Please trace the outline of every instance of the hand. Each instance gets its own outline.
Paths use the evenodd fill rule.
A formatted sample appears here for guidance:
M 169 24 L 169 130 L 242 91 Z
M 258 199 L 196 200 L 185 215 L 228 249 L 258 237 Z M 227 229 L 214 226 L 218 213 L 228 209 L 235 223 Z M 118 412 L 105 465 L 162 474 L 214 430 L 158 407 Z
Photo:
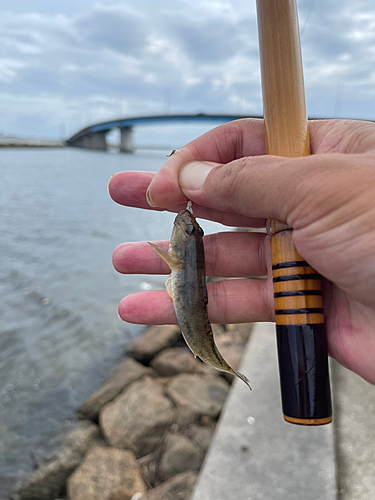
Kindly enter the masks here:
M 293 229 L 293 241 L 300 255 L 323 276 L 323 299 L 329 352 L 331 356 L 370 382 L 375 382 L 375 125 L 368 122 L 337 120 L 309 122 L 312 155 L 304 158 L 286 158 L 265 156 L 263 120 L 246 119 L 228 123 L 205 134 L 177 151 L 158 173 L 120 172 L 110 179 L 109 188 L 110 196 L 120 204 L 148 209 L 153 208 L 147 203 L 146 194 L 156 210 L 165 208 L 177 212 L 186 206 L 186 199 L 193 200 L 194 216 L 219 221 L 224 225 L 246 227 L 263 227 L 267 218 L 285 220 Z M 208 310 L 212 323 L 227 323 L 261 321 L 274 321 L 272 280 L 267 235 L 260 233 L 240 233 L 236 232 L 205 236 L 207 275 L 226 277 L 258 276 L 268 274 L 268 280 L 228 280 L 208 284 L 209 299 Z M 176 323 L 172 302 L 165 291 L 133 294 L 122 300 L 119 307 L 120 315 L 125 321 L 148 324 Z M 123 273 L 169 274 L 166 264 L 144 242 L 121 244 L 113 253 L 114 268 Z M 156 242 L 167 248 L 169 242 Z

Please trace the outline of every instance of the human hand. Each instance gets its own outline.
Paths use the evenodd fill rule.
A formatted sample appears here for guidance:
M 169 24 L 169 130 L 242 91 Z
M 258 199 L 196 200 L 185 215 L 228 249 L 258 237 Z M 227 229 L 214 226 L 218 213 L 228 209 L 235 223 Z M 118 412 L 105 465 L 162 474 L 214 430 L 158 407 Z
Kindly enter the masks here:
M 218 221 L 230 226 L 263 227 L 267 218 L 285 220 L 293 229 L 293 240 L 299 255 L 323 276 L 323 300 L 329 352 L 331 356 L 370 382 L 375 384 L 375 283 L 375 125 L 371 123 L 339 120 L 309 122 L 312 155 L 304 158 L 286 158 L 265 156 L 263 121 L 247 119 L 228 123 L 201 136 L 176 152 L 158 173 L 122 172 L 111 178 L 109 185 L 110 196 L 120 204 L 152 209 L 146 200 L 147 187 L 151 204 L 177 212 L 186 206 L 186 199 L 193 200 L 194 216 Z M 234 232 L 206 236 L 205 243 L 207 274 L 212 276 L 235 277 L 268 275 L 268 280 L 227 280 L 208 284 L 209 299 L 208 310 L 212 323 L 227 323 L 274 320 L 272 279 L 267 235 L 260 233 L 242 233 Z M 173 304 L 165 291 L 133 294 L 122 300 L 119 307 L 120 316 L 126 321 L 149 324 L 176 323 Z M 121 244 L 113 253 L 114 268 L 123 273 L 169 274 L 169 269 L 144 242 Z M 167 248 L 169 242 L 157 242 Z

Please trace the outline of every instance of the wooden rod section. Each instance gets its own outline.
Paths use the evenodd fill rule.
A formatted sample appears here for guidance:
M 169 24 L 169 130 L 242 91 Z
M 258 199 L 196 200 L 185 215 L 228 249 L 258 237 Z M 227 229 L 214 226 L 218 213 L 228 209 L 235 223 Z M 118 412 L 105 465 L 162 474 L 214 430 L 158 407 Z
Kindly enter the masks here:
M 271 221 L 271 244 L 277 337 L 281 391 L 284 419 L 290 423 L 306 425 L 320 425 L 330 423 L 332 418 L 327 349 L 324 324 L 320 277 L 297 252 L 294 246 L 292 236 L 292 228 L 282 221 Z M 295 0 L 257 0 L 258 26 L 261 68 L 266 147 L 267 154 L 288 157 L 297 157 L 309 155 L 310 151 L 297 11 Z

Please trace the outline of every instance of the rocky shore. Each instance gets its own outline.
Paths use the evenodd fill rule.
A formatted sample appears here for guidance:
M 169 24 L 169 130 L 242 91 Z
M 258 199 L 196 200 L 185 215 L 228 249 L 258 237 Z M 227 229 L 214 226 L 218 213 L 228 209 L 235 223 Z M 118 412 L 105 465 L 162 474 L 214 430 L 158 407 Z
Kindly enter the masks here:
M 154 326 L 146 329 L 144 333 L 129 346 L 126 353 L 128 357 L 118 366 L 102 387 L 93 393 L 77 410 L 78 421 L 71 432 L 66 436 L 64 444 L 58 452 L 46 462 L 38 466 L 30 477 L 20 483 L 11 498 L 15 500 L 53 500 L 65 498 L 73 500 L 186 500 L 190 498 L 200 469 L 209 446 L 232 380 L 232 376 L 215 370 L 195 359 L 184 343 L 179 328 L 175 326 Z M 225 358 L 234 369 L 238 368 L 251 330 L 251 324 L 221 326 L 213 325 L 216 343 Z

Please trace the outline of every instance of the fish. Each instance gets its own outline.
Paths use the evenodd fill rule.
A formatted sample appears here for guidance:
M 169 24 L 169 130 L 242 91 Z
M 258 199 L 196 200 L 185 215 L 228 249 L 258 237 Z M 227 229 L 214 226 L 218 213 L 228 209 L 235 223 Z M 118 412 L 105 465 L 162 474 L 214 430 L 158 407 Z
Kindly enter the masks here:
M 218 370 L 233 374 L 239 378 L 251 389 L 250 382 L 246 376 L 230 367 L 219 351 L 215 343 L 211 325 L 208 317 L 207 308 L 208 300 L 205 271 L 205 258 L 203 240 L 204 233 L 195 218 L 189 210 L 182 210 L 175 219 L 168 250 L 149 242 L 152 249 L 167 263 L 171 270 L 171 274 L 166 283 L 166 288 L 172 300 L 179 326 L 186 343 L 194 356 Z

